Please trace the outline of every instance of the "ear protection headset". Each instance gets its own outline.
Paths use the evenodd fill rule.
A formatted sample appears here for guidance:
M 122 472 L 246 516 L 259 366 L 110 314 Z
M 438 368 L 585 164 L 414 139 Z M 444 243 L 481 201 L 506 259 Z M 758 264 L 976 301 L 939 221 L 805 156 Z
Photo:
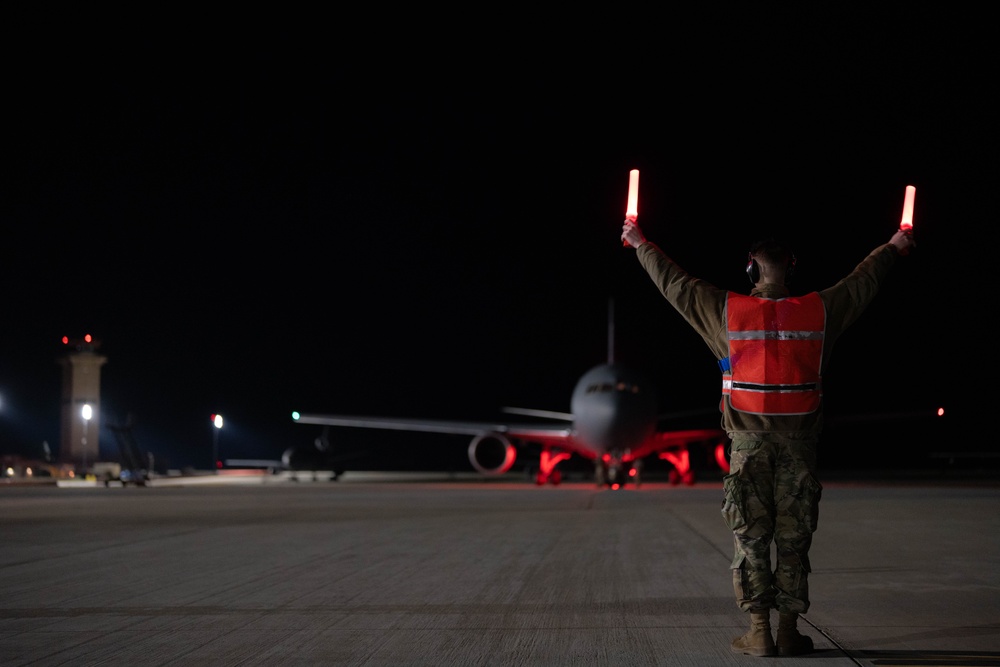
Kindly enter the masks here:
M 753 256 L 754 252 L 764 245 L 764 243 L 758 243 L 752 248 L 748 254 L 748 261 L 746 267 L 747 274 L 752 284 L 756 285 L 760 278 L 760 269 L 759 265 Z M 786 283 L 793 276 L 796 263 L 796 259 L 793 253 L 789 252 L 789 261 L 786 270 L 785 277 Z

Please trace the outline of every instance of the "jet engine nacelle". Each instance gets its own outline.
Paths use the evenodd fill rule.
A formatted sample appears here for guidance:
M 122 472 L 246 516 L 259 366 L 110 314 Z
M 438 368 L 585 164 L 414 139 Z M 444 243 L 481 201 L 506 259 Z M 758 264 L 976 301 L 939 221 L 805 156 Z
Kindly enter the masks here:
M 493 432 L 488 432 L 476 436 L 471 442 L 468 449 L 469 461 L 478 472 L 488 475 L 499 475 L 507 472 L 512 466 L 516 457 L 516 449 L 510 441 L 502 434 Z

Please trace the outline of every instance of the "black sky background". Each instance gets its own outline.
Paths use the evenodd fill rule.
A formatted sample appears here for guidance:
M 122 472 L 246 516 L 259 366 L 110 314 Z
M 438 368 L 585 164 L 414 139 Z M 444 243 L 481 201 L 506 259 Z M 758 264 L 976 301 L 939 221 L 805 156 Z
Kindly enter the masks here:
M 7 71 L 4 196 L 6 324 L 0 331 L 0 453 L 37 454 L 42 440 L 58 446 L 61 336 L 96 335 L 109 362 L 102 369 L 102 417 L 106 426 L 133 414 L 139 444 L 175 466 L 209 466 L 212 440 L 209 415 L 223 413 L 222 457 L 278 457 L 288 445 L 311 441 L 316 432 L 291 422 L 291 411 L 462 418 L 494 416 L 502 405 L 565 410 L 578 375 L 606 358 L 608 299 L 615 299 L 617 360 L 641 367 L 658 386 L 665 410 L 709 409 L 719 401 L 718 372 L 707 348 L 660 296 L 620 237 L 630 168 L 640 169 L 639 224 L 687 270 L 719 286 L 746 292 L 745 258 L 750 242 L 772 233 L 788 239 L 798 258 L 795 292 L 825 288 L 845 275 L 898 227 L 905 186 L 916 185 L 916 253 L 900 261 L 871 308 L 840 342 L 825 381 L 831 416 L 947 408 L 951 450 L 987 447 L 974 427 L 988 406 L 983 355 L 972 344 L 973 328 L 990 320 L 986 290 L 994 278 L 997 55 L 980 15 L 926 10 L 833 10 L 666 14 L 632 43 L 606 24 L 548 36 L 496 25 L 497 37 L 462 30 L 445 45 L 447 30 L 415 29 L 394 39 L 339 24 L 334 36 L 308 20 L 236 35 L 207 29 L 151 34 L 38 30 Z M 366 446 L 374 434 L 342 433 L 344 446 Z M 114 455 L 114 438 L 104 431 L 101 452 Z

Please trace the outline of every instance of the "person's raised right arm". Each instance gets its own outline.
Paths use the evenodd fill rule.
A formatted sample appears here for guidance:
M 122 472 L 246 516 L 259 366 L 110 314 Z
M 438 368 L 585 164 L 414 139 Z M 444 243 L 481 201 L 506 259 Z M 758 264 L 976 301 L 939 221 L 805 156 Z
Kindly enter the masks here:
M 910 250 L 916 247 L 912 232 L 901 230 L 896 231 L 890 240 L 889 243 L 896 247 L 897 250 L 900 255 L 904 256 L 908 254 Z
M 725 325 L 722 317 L 727 292 L 689 274 L 680 267 L 654 243 L 647 240 L 636 223 L 626 220 L 621 238 L 634 248 L 640 263 L 663 296 L 703 338 L 717 358 L 721 358 L 727 354 L 725 343 Z

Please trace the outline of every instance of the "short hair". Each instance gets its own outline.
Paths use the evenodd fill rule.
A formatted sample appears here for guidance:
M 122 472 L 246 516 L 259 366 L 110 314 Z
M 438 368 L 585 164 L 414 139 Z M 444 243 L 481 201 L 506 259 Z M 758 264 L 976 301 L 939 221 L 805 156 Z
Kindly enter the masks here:
M 758 241 L 751 245 L 749 256 L 755 258 L 759 258 L 764 263 L 774 266 L 786 265 L 790 267 L 794 265 L 795 261 L 794 255 L 787 245 L 773 237 L 771 237 Z
M 752 283 L 756 284 L 760 278 L 759 268 L 757 259 L 760 258 L 762 264 L 772 267 L 785 267 L 785 279 L 786 283 L 793 275 L 796 261 L 794 254 L 785 244 L 773 237 L 752 243 L 748 256 L 746 271 Z

